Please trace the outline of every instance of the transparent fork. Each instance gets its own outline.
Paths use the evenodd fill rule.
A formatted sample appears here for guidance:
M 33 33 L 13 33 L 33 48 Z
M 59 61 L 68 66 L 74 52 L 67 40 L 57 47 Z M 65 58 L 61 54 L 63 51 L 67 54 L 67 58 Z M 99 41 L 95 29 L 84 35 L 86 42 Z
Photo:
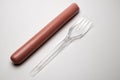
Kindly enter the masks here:
M 30 71 L 31 76 L 34 76 L 38 74 L 48 63 L 58 55 L 60 51 L 61 51 L 68 45 L 73 41 L 77 39 L 81 39 L 91 28 L 92 23 L 88 18 L 84 17 L 83 16 L 80 20 L 69 29 L 68 33 L 64 39 L 53 49 L 51 53 L 44 58 L 42 59 L 44 60 L 42 60 L 33 68 L 31 72 Z

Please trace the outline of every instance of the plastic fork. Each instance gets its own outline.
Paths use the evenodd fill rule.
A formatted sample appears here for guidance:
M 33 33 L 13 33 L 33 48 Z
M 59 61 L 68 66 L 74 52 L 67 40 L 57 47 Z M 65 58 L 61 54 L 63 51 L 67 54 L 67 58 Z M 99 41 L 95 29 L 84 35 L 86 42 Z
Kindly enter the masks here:
M 80 39 L 90 30 L 92 26 L 92 22 L 87 18 L 85 17 L 83 17 L 69 29 L 68 33 L 64 39 L 53 49 L 51 53 L 44 58 L 42 59 L 44 60 L 42 60 L 33 68 L 31 72 L 30 71 L 31 76 L 34 76 L 38 74 L 45 66 L 57 56 L 60 52 L 61 51 L 68 45 L 75 40 Z

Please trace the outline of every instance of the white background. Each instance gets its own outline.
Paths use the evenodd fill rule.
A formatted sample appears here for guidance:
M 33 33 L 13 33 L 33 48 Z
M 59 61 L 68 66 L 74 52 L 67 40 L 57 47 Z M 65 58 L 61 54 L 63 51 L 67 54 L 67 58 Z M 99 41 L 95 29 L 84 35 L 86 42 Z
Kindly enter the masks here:
M 120 80 L 120 1 L 118 0 L 0 0 L 0 80 L 32 80 L 30 79 L 39 80 Z M 13 65 L 10 59 L 11 54 L 15 51 L 28 40 L 36 33 L 61 12 L 73 2 L 76 2 L 79 6 L 81 10 L 79 14 L 66 25 L 54 36 L 43 46 L 23 64 L 18 66 Z M 87 35 L 81 39 L 74 42 L 67 47 L 49 64 L 35 77 L 33 78 L 30 77 L 29 73 L 39 62 L 46 55 L 64 38 L 67 33 L 68 29 L 72 26 L 71 25 L 81 18 L 82 16 L 86 16 L 90 18 L 93 22 L 94 23 L 94 27 L 89 31 Z

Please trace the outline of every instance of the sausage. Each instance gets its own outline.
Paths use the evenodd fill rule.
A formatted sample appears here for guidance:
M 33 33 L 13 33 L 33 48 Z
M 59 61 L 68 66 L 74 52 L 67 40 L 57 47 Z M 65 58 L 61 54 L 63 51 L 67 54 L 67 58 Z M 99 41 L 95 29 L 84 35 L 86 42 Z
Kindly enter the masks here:
M 41 30 L 29 40 L 22 46 L 16 51 L 12 54 L 10 58 L 11 58 L 12 62 L 15 64 L 20 64 L 22 63 L 31 55 L 44 43 L 54 34 L 61 28 L 71 19 L 79 12 L 79 8 L 77 4 L 76 3 L 72 3 L 71 5 L 60 14 L 54 19 L 49 23 Z

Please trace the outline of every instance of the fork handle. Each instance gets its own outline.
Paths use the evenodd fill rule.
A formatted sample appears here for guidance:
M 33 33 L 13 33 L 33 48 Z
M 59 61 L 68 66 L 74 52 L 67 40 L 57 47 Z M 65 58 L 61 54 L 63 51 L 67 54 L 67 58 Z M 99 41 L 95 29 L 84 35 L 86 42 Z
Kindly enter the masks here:
M 38 71 L 40 71 L 51 61 L 58 55 L 60 51 L 61 51 L 68 45 L 73 41 L 69 39 L 67 39 L 66 38 L 60 42 L 53 50 L 51 53 L 44 58 L 43 59 L 43 60 L 39 62 L 37 66 L 35 66 L 35 69 L 34 67 L 32 71 L 31 72 L 32 77 L 33 76 L 38 75 L 36 74 L 40 72 Z

